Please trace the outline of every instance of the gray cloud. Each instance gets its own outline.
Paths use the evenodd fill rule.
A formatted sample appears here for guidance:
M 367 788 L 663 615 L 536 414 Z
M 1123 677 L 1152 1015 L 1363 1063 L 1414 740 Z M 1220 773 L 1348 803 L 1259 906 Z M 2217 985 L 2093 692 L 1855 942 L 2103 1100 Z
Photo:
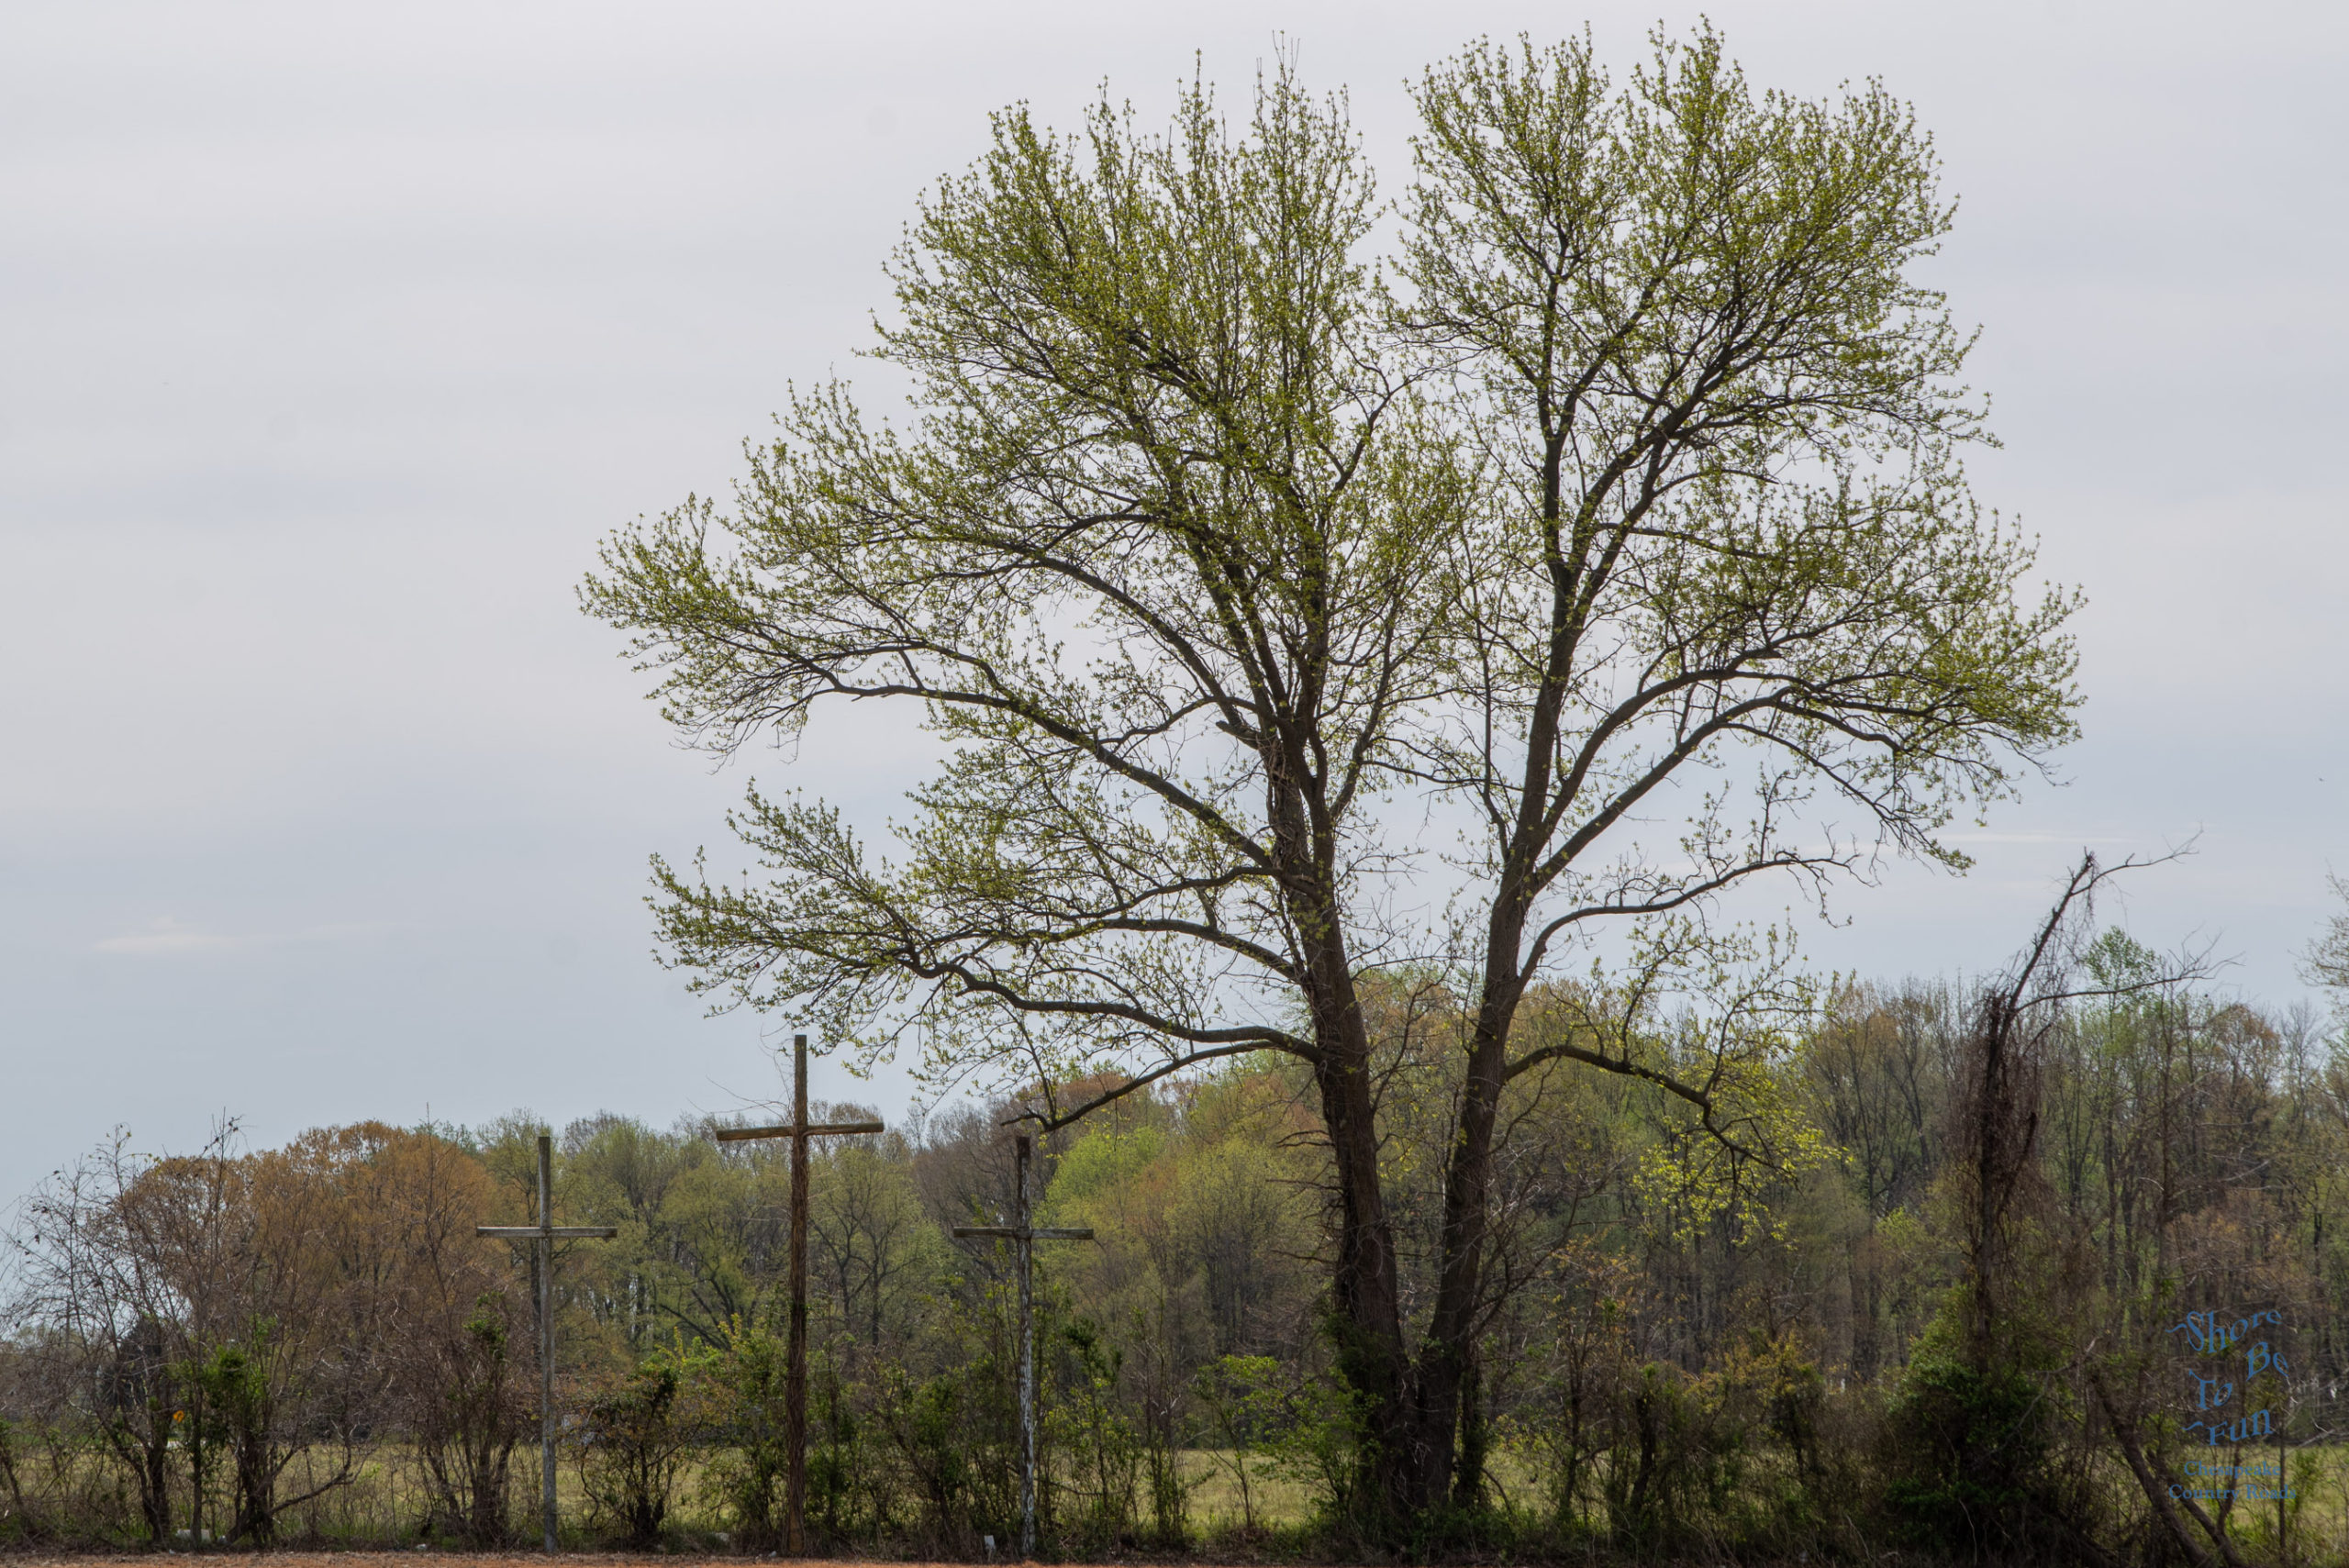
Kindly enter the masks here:
M 607 1106 L 662 1118 L 773 1087 L 757 1019 L 708 1019 L 648 954 L 643 856 L 717 842 L 746 775 L 830 795 L 878 823 L 925 749 L 854 714 L 719 774 L 672 749 L 607 635 L 575 615 L 570 590 L 611 525 L 725 484 L 789 383 L 874 372 L 854 357 L 887 293 L 878 269 L 922 185 L 979 150 L 988 111 L 1018 99 L 1066 124 L 1104 80 L 1154 116 L 1194 59 L 1236 93 L 1285 31 L 1315 82 L 1345 85 L 1391 191 L 1404 177 L 1405 77 L 1471 35 L 1581 25 L 1552 5 L 1208 4 L 1156 11 L 1071 4 L 558 6 L 15 5 L 0 29 L 0 1040 L 14 1090 L 0 1118 L 0 1193 L 14 1192 L 123 1119 L 150 1146 L 193 1141 L 221 1106 L 266 1140 L 328 1119 L 488 1117 L 524 1101 L 562 1118 Z M 1982 864 L 1963 881 L 1904 865 L 1838 904 L 1854 924 L 1809 941 L 1820 960 L 1882 973 L 1984 968 L 2009 951 L 2072 848 L 2200 840 L 2196 857 L 2143 879 L 2124 912 L 2148 940 L 2215 933 L 2251 993 L 2298 995 L 2289 956 L 2323 909 L 2325 864 L 2349 865 L 2342 425 L 2344 20 L 2335 6 L 2045 4 L 1927 7 L 1826 2 L 1707 5 L 1755 78 L 1803 93 L 1879 74 L 1934 128 L 1962 216 L 1933 277 L 1985 331 L 1974 367 L 2007 445 L 1975 464 L 1981 495 L 2041 534 L 2049 576 L 2083 584 L 2087 740 L 1967 841 Z M 1601 48 L 1628 69 L 1658 7 L 1612 0 L 1587 10 Z M 818 1093 L 902 1099 L 901 1083 L 860 1090 L 829 1064 Z

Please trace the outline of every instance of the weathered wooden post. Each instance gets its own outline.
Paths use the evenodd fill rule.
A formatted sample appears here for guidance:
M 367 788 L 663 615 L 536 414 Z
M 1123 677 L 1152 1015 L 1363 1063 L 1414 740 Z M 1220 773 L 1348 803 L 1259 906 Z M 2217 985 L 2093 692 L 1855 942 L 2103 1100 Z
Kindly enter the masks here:
M 551 1135 L 537 1138 L 537 1225 L 522 1227 L 480 1226 L 477 1235 L 510 1240 L 529 1240 L 534 1242 L 537 1331 L 540 1379 L 541 1495 L 544 1551 L 551 1554 L 557 1548 L 556 1449 L 557 1421 L 553 1396 L 554 1362 L 552 1272 L 554 1240 L 560 1240 L 616 1238 L 617 1227 L 557 1227 L 552 1224 Z
M 1032 1153 L 1030 1135 L 1022 1132 L 1015 1137 L 1015 1181 L 1014 1224 L 1008 1226 L 955 1226 L 952 1233 L 958 1238 L 984 1237 L 1013 1240 L 1018 1280 L 1018 1332 L 1019 1340 L 1019 1400 L 1022 1435 L 1023 1460 L 1021 1480 L 1021 1551 L 1023 1560 L 1033 1559 L 1036 1545 L 1035 1507 L 1037 1461 L 1037 1397 L 1033 1333 L 1032 1271 L 1033 1243 L 1041 1240 L 1092 1240 L 1095 1233 L 1090 1228 L 1035 1228 L 1030 1225 L 1030 1173 Z
M 818 1136 L 880 1133 L 885 1127 L 877 1119 L 810 1125 L 807 1119 L 806 1035 L 794 1036 L 793 1119 L 788 1125 L 721 1129 L 714 1136 L 722 1142 L 789 1138 L 792 1143 L 787 1289 L 789 1298 L 786 1344 L 785 1433 L 787 1461 L 785 1547 L 792 1555 L 805 1552 L 806 1433 L 806 1334 L 807 1309 L 807 1237 L 809 1208 L 808 1139 Z

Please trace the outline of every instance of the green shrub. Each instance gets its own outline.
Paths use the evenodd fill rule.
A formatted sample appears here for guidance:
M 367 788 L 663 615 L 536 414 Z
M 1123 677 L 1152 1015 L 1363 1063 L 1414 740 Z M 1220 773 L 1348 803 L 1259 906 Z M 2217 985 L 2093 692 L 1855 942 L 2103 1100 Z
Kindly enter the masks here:
M 579 1473 L 591 1514 L 601 1528 L 616 1530 L 634 1546 L 655 1544 L 667 1519 L 675 1485 L 696 1435 L 681 1405 L 681 1358 L 662 1352 L 649 1359 L 624 1378 L 600 1391 L 588 1402 L 576 1449 Z

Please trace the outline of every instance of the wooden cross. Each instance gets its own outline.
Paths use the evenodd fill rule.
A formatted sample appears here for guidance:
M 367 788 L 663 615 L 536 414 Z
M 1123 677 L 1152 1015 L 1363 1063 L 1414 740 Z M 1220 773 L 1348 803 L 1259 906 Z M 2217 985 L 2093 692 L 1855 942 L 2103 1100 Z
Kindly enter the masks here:
M 592 1226 L 558 1227 L 552 1224 L 551 1135 L 537 1137 L 537 1225 L 518 1227 L 478 1226 L 476 1235 L 514 1240 L 529 1240 L 535 1244 L 537 1338 L 540 1362 L 542 1467 L 542 1513 L 544 1549 L 550 1555 L 557 1550 L 557 1518 L 555 1447 L 557 1422 L 553 1395 L 553 1309 L 552 1284 L 553 1242 L 558 1240 L 616 1238 L 618 1228 Z
M 1019 1397 L 1023 1452 L 1021 1482 L 1021 1552 L 1023 1561 L 1032 1560 L 1035 1552 L 1035 1501 L 1037 1461 L 1035 1364 L 1033 1337 L 1032 1276 L 1033 1242 L 1042 1240 L 1092 1240 L 1095 1233 L 1090 1228 L 1039 1228 L 1031 1226 L 1029 1193 L 1031 1145 L 1030 1136 L 1023 1132 L 1015 1137 L 1015 1188 L 1014 1224 L 1007 1226 L 952 1226 L 953 1237 L 1009 1239 L 1014 1242 L 1018 1287 L 1018 1330 L 1019 1340 Z
M 785 1438 L 787 1462 L 785 1550 L 795 1556 L 805 1553 L 806 1434 L 806 1327 L 807 1311 L 808 1139 L 818 1136 L 880 1133 L 885 1129 L 879 1119 L 813 1124 L 807 1121 L 807 1036 L 794 1036 L 793 1121 L 786 1125 L 722 1129 L 715 1134 L 720 1142 L 782 1138 L 791 1140 L 788 1281 L 789 1309 L 786 1343 Z

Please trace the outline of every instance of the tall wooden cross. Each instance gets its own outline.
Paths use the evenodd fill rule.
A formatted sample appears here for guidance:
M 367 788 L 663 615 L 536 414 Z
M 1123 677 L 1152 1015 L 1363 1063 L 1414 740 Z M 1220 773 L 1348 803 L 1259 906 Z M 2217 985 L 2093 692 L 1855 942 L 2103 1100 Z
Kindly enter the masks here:
M 1019 1341 L 1019 1399 L 1022 1438 L 1021 1510 L 1021 1552 L 1023 1561 L 1033 1560 L 1036 1546 L 1035 1510 L 1037 1458 L 1035 1358 L 1034 1354 L 1032 1281 L 1033 1242 L 1042 1240 L 1092 1240 L 1095 1233 L 1090 1228 L 1038 1228 L 1030 1225 L 1030 1174 L 1032 1154 L 1030 1136 L 1023 1132 L 1015 1137 L 1015 1187 L 1014 1223 L 1008 1225 L 952 1227 L 956 1238 L 1005 1238 L 1014 1241 L 1018 1290 L 1018 1330 Z
M 806 1439 L 807 1416 L 806 1334 L 807 1310 L 807 1237 L 809 1212 L 808 1139 L 818 1136 L 880 1133 L 885 1129 L 879 1119 L 813 1124 L 807 1121 L 807 1036 L 794 1036 L 793 1120 L 787 1125 L 723 1129 L 715 1133 L 720 1142 L 778 1139 L 791 1140 L 788 1281 L 789 1311 L 787 1328 L 785 1398 L 786 1494 L 785 1549 L 795 1557 L 805 1552 Z
M 551 1555 L 557 1549 L 557 1515 L 555 1447 L 557 1420 L 553 1394 L 554 1363 L 552 1273 L 554 1240 L 616 1238 L 618 1228 L 593 1226 L 558 1227 L 552 1224 L 551 1135 L 537 1138 L 537 1225 L 521 1227 L 477 1226 L 477 1236 L 534 1241 L 537 1331 L 540 1377 L 541 1496 L 544 1550 Z

